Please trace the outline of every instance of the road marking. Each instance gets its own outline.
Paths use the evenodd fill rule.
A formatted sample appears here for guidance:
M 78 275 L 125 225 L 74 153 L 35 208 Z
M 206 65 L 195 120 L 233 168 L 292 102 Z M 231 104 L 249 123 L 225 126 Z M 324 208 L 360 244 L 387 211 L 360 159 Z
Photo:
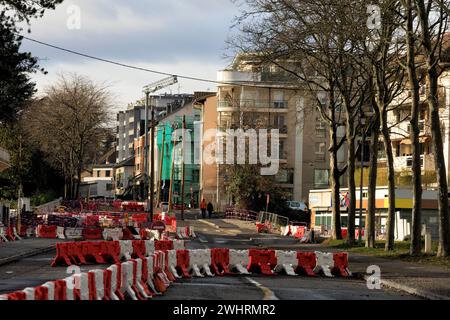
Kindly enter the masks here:
M 264 286 L 255 280 L 248 277 L 245 277 L 246 280 L 253 284 L 260 289 L 263 293 L 263 300 L 279 300 L 279 298 L 275 295 L 273 291 L 272 291 L 268 288 Z

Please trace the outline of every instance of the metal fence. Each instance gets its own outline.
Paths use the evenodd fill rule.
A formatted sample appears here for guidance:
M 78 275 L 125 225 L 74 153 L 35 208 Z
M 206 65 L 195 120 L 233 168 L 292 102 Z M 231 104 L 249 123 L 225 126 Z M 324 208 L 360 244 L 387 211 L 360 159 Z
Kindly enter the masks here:
M 228 219 L 236 219 L 246 221 L 257 221 L 259 214 L 256 212 L 251 210 L 241 209 L 237 209 L 233 207 L 227 207 L 225 211 L 225 218 Z
M 264 224 L 270 224 L 272 230 L 280 230 L 282 226 L 283 227 L 287 226 L 289 223 L 289 218 L 272 213 L 268 212 L 261 211 L 258 216 L 257 222 Z

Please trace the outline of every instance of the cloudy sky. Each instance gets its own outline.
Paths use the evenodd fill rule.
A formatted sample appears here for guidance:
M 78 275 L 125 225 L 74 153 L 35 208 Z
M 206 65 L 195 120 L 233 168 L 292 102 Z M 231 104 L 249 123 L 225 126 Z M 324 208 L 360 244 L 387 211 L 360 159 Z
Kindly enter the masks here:
M 227 54 L 225 41 L 232 31 L 230 27 L 233 19 L 239 12 L 239 7 L 229 0 L 66 0 L 53 11 L 47 11 L 43 18 L 32 21 L 29 37 L 72 50 L 136 66 L 167 72 L 211 79 L 215 79 L 217 71 L 224 68 L 230 61 L 223 56 Z M 40 92 L 55 80 L 60 73 L 73 72 L 87 76 L 97 82 L 109 84 L 111 90 L 116 98 L 116 108 L 124 108 L 126 104 L 142 98 L 142 86 L 162 78 L 163 76 L 119 67 L 73 55 L 24 40 L 23 49 L 28 50 L 41 59 L 40 65 L 48 71 L 48 75 L 38 74 L 33 77 Z M 215 90 L 214 84 L 184 80 L 180 80 L 179 85 L 175 85 L 164 91 L 176 93 L 191 93 L 195 90 Z M 78 8 L 80 15 L 77 21 Z

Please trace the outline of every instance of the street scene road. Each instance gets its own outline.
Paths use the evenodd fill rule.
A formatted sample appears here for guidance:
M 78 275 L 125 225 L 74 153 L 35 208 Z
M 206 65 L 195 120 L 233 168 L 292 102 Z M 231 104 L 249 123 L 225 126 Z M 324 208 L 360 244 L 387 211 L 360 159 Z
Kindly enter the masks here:
M 421 299 L 415 296 L 402 291 L 384 287 L 378 290 L 368 290 L 366 281 L 359 276 L 348 279 L 344 278 L 334 278 L 276 275 L 272 276 L 254 275 L 236 275 L 186 279 L 181 279 L 171 285 L 164 295 L 154 299 L 171 300 L 220 300 L 224 299 L 241 300 L 298 300 L 323 300 L 346 299 L 364 300 L 368 299 L 385 300 Z M 275 235 L 261 234 L 255 232 L 254 223 L 235 220 L 216 219 L 200 220 L 186 220 L 185 223 L 192 225 L 196 229 L 197 238 L 186 241 L 186 247 L 191 249 L 224 247 L 237 249 L 260 248 L 271 248 L 270 242 L 278 249 L 310 251 L 319 250 L 325 250 L 319 245 L 300 244 L 295 240 Z M 39 253 L 30 257 L 20 258 L 16 261 L 0 265 L 0 294 L 39 285 L 44 282 L 68 276 L 66 267 L 50 267 L 56 251 L 47 249 L 47 253 Z M 81 266 L 81 272 L 85 272 L 94 268 L 105 268 L 110 265 Z M 352 256 L 350 256 L 350 270 L 355 273 L 361 273 L 362 262 L 354 269 L 352 263 Z M 40 239 L 45 240 L 47 246 L 51 243 L 50 239 Z M 24 240 L 28 242 L 39 241 L 39 239 Z
M 148 306 L 156 300 L 169 307 L 168 316 L 189 316 L 214 301 L 254 301 L 260 307 L 268 300 L 283 306 L 289 300 L 326 301 L 403 301 L 450 300 L 450 0 L 378 0 L 373 3 L 357 0 L 144 0 L 134 1 L 32 0 L 0 0 L 0 302 L 17 300 L 104 301 Z M 199 303 L 198 309 L 171 309 L 173 301 Z M 360 314 L 351 307 L 341 308 L 348 319 Z

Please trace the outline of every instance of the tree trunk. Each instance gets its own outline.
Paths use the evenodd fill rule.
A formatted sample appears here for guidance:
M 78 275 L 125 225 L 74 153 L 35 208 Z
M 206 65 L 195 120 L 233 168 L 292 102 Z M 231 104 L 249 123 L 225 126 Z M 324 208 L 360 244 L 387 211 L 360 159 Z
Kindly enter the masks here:
M 438 256 L 450 256 L 450 236 L 449 215 L 448 192 L 447 177 L 445 164 L 445 160 L 443 152 L 443 145 L 439 113 L 438 94 L 438 83 L 437 79 L 438 77 L 435 68 L 431 68 L 428 73 L 428 79 L 430 86 L 430 92 L 427 100 L 430 108 L 431 129 L 433 140 L 433 152 L 435 156 L 435 166 L 438 184 L 438 198 L 439 220 L 439 237 Z
M 422 45 L 424 49 L 424 55 L 426 59 L 427 78 L 429 86 L 429 90 L 427 100 L 430 112 L 431 127 L 433 151 L 435 158 L 435 166 L 438 184 L 438 199 L 439 221 L 439 243 L 437 256 L 450 256 L 450 230 L 449 213 L 448 192 L 447 177 L 444 154 L 439 112 L 438 89 L 438 79 L 439 75 L 437 68 L 440 50 L 433 50 L 435 44 L 432 42 L 437 40 L 432 38 L 433 32 L 440 34 L 444 31 L 444 26 L 447 24 L 442 19 L 447 19 L 441 14 L 436 17 L 431 17 L 431 12 L 423 0 L 415 0 L 421 31 Z M 438 23 L 432 22 L 433 26 L 430 26 L 430 20 L 434 20 L 440 18 L 442 23 Z M 430 31 L 430 28 L 435 29 Z
M 376 192 L 377 180 L 378 158 L 379 139 L 380 129 L 380 120 L 379 113 L 377 107 L 375 107 L 375 119 L 373 120 L 371 132 L 370 164 L 369 174 L 368 189 L 368 206 L 366 214 L 365 228 L 366 242 L 366 247 L 375 248 L 375 227 L 376 205 Z
M 392 145 L 390 137 L 390 132 L 387 120 L 387 107 L 383 106 L 381 114 L 382 120 L 382 133 L 384 142 L 387 161 L 388 173 L 388 207 L 387 230 L 387 236 L 386 241 L 385 250 L 393 250 L 394 246 L 394 239 L 395 217 L 395 176 L 393 154 L 392 149 Z
M 407 69 L 409 85 L 411 90 L 411 109 L 410 132 L 412 144 L 412 169 L 413 191 L 412 225 L 410 255 L 417 255 L 421 253 L 421 218 L 422 190 L 420 152 L 420 148 L 419 135 L 420 135 L 419 124 L 420 105 L 419 102 L 419 85 L 416 71 L 415 58 L 415 46 L 412 7 L 411 0 L 407 0 L 404 4 L 406 13 L 407 45 Z
M 335 239 L 342 239 L 341 227 L 340 210 L 340 174 L 338 166 L 338 162 L 337 153 L 338 149 L 337 142 L 337 126 L 334 124 L 330 126 L 330 139 L 331 143 L 330 150 L 331 148 L 330 157 L 330 182 L 332 193 L 332 220 L 333 218 L 332 227 L 332 237 Z M 330 112 L 334 113 L 334 109 Z
M 353 136 L 353 129 L 347 128 L 347 135 L 348 157 L 347 167 L 348 173 L 347 171 L 348 182 L 349 196 L 348 219 L 348 244 L 353 245 L 355 241 L 355 227 L 356 197 L 355 169 L 355 140 Z M 346 127 L 353 127 L 351 125 L 349 126 Z

